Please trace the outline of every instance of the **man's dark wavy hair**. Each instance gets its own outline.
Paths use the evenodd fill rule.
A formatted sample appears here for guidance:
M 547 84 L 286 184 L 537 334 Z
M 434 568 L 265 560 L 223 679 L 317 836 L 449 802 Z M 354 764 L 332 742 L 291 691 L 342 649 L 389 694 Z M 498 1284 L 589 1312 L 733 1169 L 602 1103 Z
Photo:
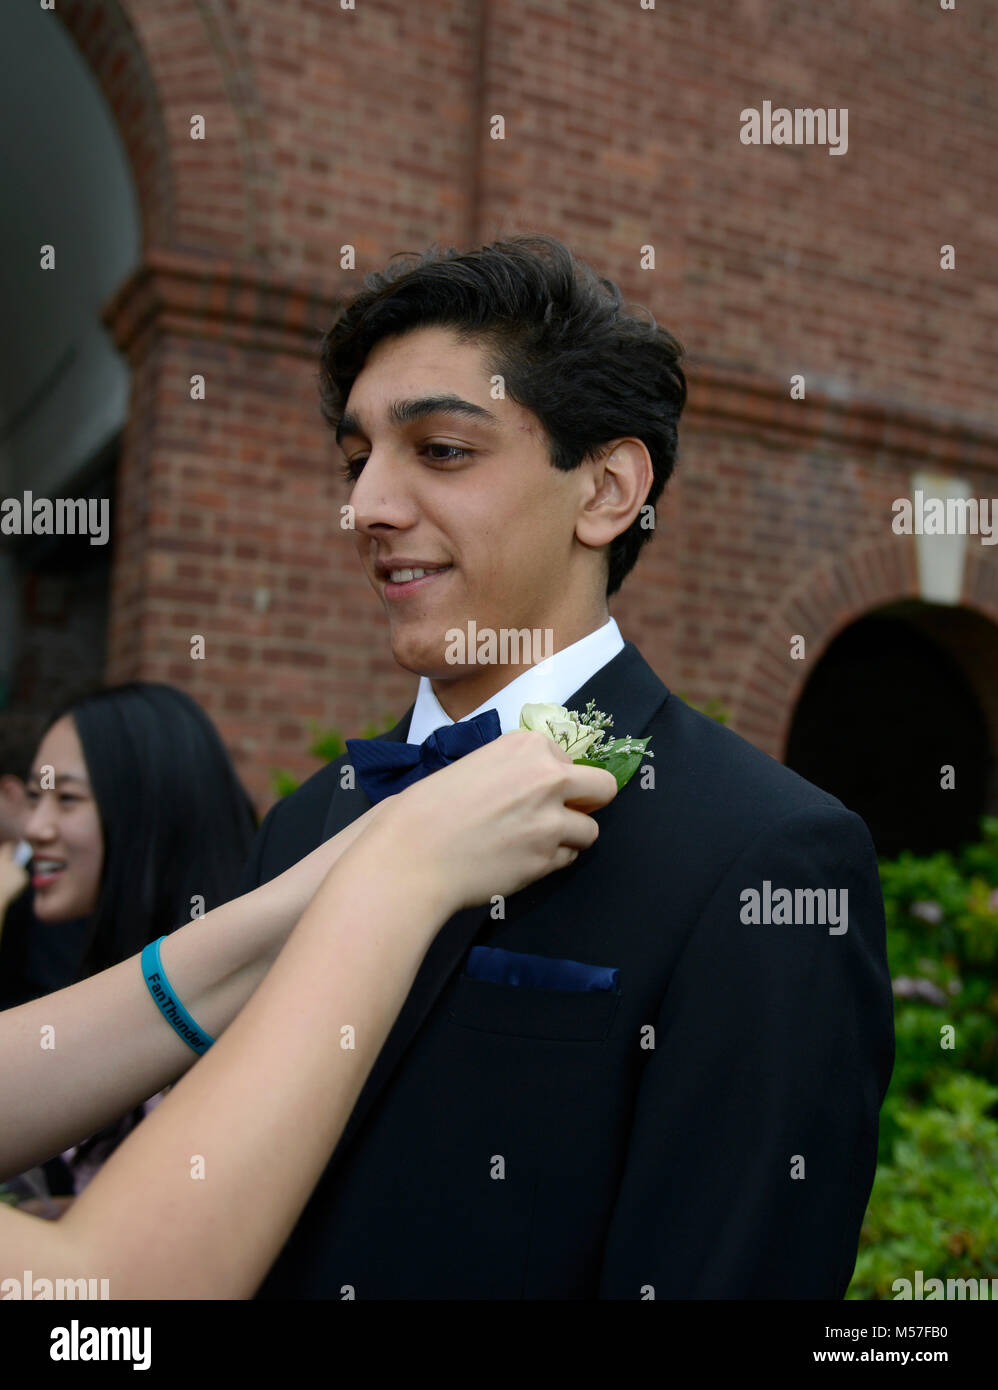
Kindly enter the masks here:
M 363 288 L 343 306 L 322 341 L 319 372 L 322 413 L 332 428 L 339 423 L 350 391 L 372 348 L 381 340 L 431 326 L 450 327 L 462 341 L 484 345 L 489 375 L 501 374 L 507 396 L 535 414 L 547 433 L 552 466 L 568 471 L 597 456 L 611 441 L 628 435 L 643 440 L 653 466 L 653 481 L 645 501 L 654 507 L 678 460 L 677 426 L 687 395 L 682 346 L 642 307 L 625 304 L 618 286 L 597 274 L 555 237 L 534 233 L 497 241 L 465 254 L 451 248 L 393 255 L 384 271 L 366 275 Z M 607 597 L 617 592 L 652 532 L 639 517 L 608 546 Z

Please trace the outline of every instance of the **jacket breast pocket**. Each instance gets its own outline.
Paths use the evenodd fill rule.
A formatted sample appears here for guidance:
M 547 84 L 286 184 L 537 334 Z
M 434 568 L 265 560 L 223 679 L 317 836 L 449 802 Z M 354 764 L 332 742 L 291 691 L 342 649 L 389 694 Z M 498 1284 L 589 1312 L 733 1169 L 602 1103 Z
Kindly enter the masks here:
M 447 1015 L 450 1022 L 460 1027 L 486 1033 L 569 1042 L 585 1041 L 600 1042 L 607 1038 L 620 1000 L 620 992 L 616 990 L 587 991 L 559 990 L 504 984 L 462 975 L 457 979 L 449 1001 Z

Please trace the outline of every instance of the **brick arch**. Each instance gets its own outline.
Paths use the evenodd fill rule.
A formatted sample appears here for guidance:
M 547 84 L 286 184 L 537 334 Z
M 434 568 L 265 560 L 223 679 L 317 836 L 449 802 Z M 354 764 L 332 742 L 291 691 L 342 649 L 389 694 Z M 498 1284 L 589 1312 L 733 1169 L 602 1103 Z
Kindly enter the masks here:
M 266 243 L 257 197 L 267 159 L 266 134 L 238 37 L 218 0 L 61 0 L 56 12 L 100 84 L 119 128 L 135 178 L 141 212 L 144 251 L 167 248 L 192 252 L 204 251 L 238 260 L 252 259 Z M 205 116 L 207 137 L 203 145 L 190 140 L 190 117 L 196 113 Z
M 732 724 L 742 736 L 777 759 L 782 759 L 798 700 L 817 663 L 832 641 L 850 624 L 887 605 L 920 598 L 914 540 L 893 536 L 857 545 L 808 569 L 762 634 L 745 667 L 732 702 Z M 998 556 L 984 556 L 980 547 L 969 547 L 961 609 L 947 611 L 973 613 L 995 625 L 994 642 L 981 661 L 998 671 Z M 807 641 L 807 660 L 790 659 L 790 637 L 801 633 Z M 997 729 L 998 709 L 987 710 L 989 723 Z

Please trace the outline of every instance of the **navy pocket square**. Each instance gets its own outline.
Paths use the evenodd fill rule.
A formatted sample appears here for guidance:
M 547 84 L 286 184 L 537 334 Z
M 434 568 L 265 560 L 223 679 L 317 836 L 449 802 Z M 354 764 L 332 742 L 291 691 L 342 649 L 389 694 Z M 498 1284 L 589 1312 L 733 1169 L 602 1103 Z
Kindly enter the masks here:
M 616 991 L 619 972 L 617 968 L 506 950 L 499 948 L 476 946 L 470 952 L 465 972 L 468 977 L 509 985 L 568 991 Z

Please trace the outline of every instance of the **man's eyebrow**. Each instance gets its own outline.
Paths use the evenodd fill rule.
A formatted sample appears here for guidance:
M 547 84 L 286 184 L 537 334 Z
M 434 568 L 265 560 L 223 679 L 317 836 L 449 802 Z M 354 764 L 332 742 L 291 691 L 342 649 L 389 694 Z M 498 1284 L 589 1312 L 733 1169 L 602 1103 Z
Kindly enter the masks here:
M 85 778 L 81 778 L 73 774 L 64 773 L 66 774 L 59 774 L 53 779 L 56 785 L 67 782 L 74 782 L 86 787 L 88 784 Z M 33 771 L 29 774 L 28 783 L 35 783 L 40 781 L 38 774 Z
M 393 401 L 389 407 L 388 416 L 391 423 L 398 426 L 417 421 L 429 415 L 444 413 L 459 415 L 497 428 L 502 424 L 497 416 L 483 407 L 454 395 L 445 394 L 435 396 Z M 351 411 L 345 411 L 336 428 L 336 441 L 339 446 L 343 438 L 350 435 L 367 437 L 357 414 Z

